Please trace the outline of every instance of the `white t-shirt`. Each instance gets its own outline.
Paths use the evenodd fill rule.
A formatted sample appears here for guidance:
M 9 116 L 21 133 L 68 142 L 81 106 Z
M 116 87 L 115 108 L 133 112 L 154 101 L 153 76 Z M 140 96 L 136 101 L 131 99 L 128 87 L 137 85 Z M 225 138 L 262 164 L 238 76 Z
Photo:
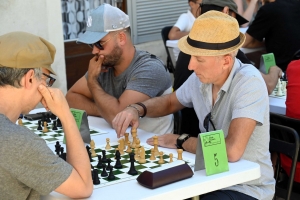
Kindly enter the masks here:
M 178 27 L 180 30 L 181 31 L 185 32 L 189 32 L 191 29 L 195 20 L 195 18 L 193 14 L 188 9 L 187 13 L 185 13 L 181 14 L 174 26 Z M 173 48 L 173 53 L 176 60 L 177 60 L 179 52 L 180 52 L 179 48 L 177 47 L 178 48 Z

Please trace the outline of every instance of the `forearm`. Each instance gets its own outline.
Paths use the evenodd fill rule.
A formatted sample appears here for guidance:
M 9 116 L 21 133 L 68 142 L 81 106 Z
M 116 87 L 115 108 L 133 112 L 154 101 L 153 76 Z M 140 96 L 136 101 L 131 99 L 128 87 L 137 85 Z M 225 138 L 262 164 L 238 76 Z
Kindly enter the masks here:
M 248 6 L 246 10 L 245 11 L 244 10 L 243 17 L 249 21 L 251 21 L 252 18 L 257 5 L 257 0 L 251 0 L 251 1 Z M 242 27 L 246 27 L 250 24 L 248 23 L 244 24 L 243 23 Z
M 94 101 L 91 99 L 83 95 L 76 93 L 72 92 L 68 92 L 66 96 L 66 98 L 68 102 L 70 108 L 74 108 L 78 109 L 85 110 L 88 115 L 101 117 L 100 112 L 99 112 L 97 107 Z
M 142 103 L 146 106 L 147 110 L 147 112 L 146 116 L 149 117 L 159 117 L 167 115 L 175 112 L 184 108 L 178 101 L 174 92 L 173 93 L 159 97 L 156 97 L 143 102 Z M 139 110 L 141 115 L 144 115 L 144 111 L 141 106 L 139 106 Z
M 126 107 L 122 107 L 118 99 L 106 93 L 98 83 L 94 83 L 92 84 L 93 85 L 89 84 L 89 88 L 94 100 L 94 102 L 97 108 L 97 110 L 101 116 L 102 117 L 110 124 L 112 123 L 112 121 L 118 112 L 119 112 L 125 108 Z
M 172 40 L 177 40 L 189 34 L 189 32 L 179 31 L 174 32 L 169 34 L 169 39 Z
M 87 155 L 86 149 L 81 136 L 80 134 L 73 116 L 72 116 L 71 112 L 67 112 L 64 117 L 60 118 L 60 119 L 62 123 L 65 135 L 66 141 L 67 158 L 67 162 L 71 164 L 78 173 L 82 179 L 85 184 L 88 185 L 91 181 L 91 174 L 90 170 L 91 170 L 88 154 Z
M 281 69 L 276 66 L 272 66 L 274 67 L 271 67 L 269 72 L 270 73 L 266 74 L 261 73 L 264 80 L 266 84 L 268 91 L 269 96 L 272 93 L 276 86 L 279 78 L 281 77 L 282 71 Z
M 183 143 L 182 147 L 187 151 L 191 153 L 197 154 L 196 153 L 197 145 L 198 141 L 198 138 L 194 137 L 191 137 Z
M 246 34 L 246 40 L 244 44 L 243 45 L 244 48 L 256 48 L 265 46 L 264 42 L 261 42 L 255 39 L 250 35 L 247 33 Z

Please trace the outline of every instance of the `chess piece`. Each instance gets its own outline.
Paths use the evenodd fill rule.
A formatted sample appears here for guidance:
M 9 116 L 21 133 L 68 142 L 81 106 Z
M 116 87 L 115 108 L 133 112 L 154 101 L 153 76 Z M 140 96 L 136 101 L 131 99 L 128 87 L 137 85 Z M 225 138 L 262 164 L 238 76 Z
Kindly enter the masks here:
M 108 138 L 106 138 L 106 145 L 105 149 L 107 150 L 111 149 L 110 143 L 110 139 Z
M 162 151 L 160 152 L 159 153 L 160 158 L 158 162 L 160 164 L 164 164 L 165 162 L 163 158 L 163 152 Z
M 136 142 L 137 134 L 137 130 L 135 129 L 131 129 L 131 134 L 133 138 L 133 140 L 131 144 L 131 148 L 136 148 Z
M 120 162 L 121 157 L 120 153 L 117 149 L 115 156 L 116 158 L 116 162 L 114 167 L 115 169 L 119 169 L 123 168 L 121 161 Z
M 97 157 L 97 155 L 95 151 L 95 144 L 94 140 L 91 140 L 90 144 L 91 150 L 91 157 Z
M 169 159 L 169 163 L 172 163 L 173 161 L 173 154 L 171 152 L 169 155 L 170 161 Z
M 183 160 L 182 157 L 183 149 L 177 149 L 178 156 L 177 160 Z
M 57 118 L 57 127 L 62 127 L 62 126 L 61 122 L 59 118 Z
M 53 130 L 58 130 L 57 125 L 56 126 L 57 122 L 55 121 L 53 121 L 52 131 Z
M 64 147 L 61 147 L 60 152 L 59 158 L 60 157 L 64 160 L 66 161 L 66 153 L 64 153 Z
M 106 151 L 104 150 L 102 150 L 102 162 L 106 163 L 107 161 L 106 155 Z
M 124 138 L 122 138 L 118 141 L 119 143 L 118 148 L 121 155 L 125 154 L 124 153 L 125 144 L 124 143 Z
M 90 161 L 91 163 L 92 161 L 90 149 L 92 149 L 87 145 L 86 144 L 86 148 Z
M 93 169 L 92 174 L 93 174 L 92 177 L 94 186 L 95 185 L 99 185 L 100 184 L 100 180 L 98 174 L 98 169 Z
M 138 138 L 136 138 L 136 148 L 140 148 L 141 147 L 140 144 L 140 139 Z
M 106 166 L 107 165 L 103 164 L 101 175 L 101 177 L 105 177 L 108 176 L 108 175 L 106 171 Z
M 109 170 L 111 166 L 110 163 L 111 163 L 111 159 L 109 157 L 107 160 L 108 166 L 107 164 L 106 170 Z
M 125 138 L 125 144 L 127 144 L 129 140 L 129 133 L 126 133 L 124 134 Z
M 43 133 L 45 133 L 49 131 L 47 127 L 47 122 L 45 120 L 44 123 Z
M 56 141 L 55 147 L 55 151 L 57 155 L 60 155 L 60 149 L 61 145 L 60 145 L 59 141 Z
M 157 156 L 159 155 L 158 144 L 158 136 L 154 135 L 156 136 L 153 136 L 154 151 L 154 155 Z
M 276 92 L 276 96 L 283 96 L 282 89 L 282 85 L 280 80 L 279 79 L 277 94 Z
M 282 81 L 282 91 L 283 95 L 286 95 L 286 86 L 287 82 L 286 81 Z
M 56 114 L 55 116 L 52 112 L 50 116 L 50 117 L 52 120 L 56 120 Z
M 139 161 L 140 155 L 140 149 L 139 148 L 135 148 L 135 153 L 134 151 L 135 154 L 134 159 L 137 161 Z
M 130 141 L 127 142 L 127 147 L 126 151 L 127 153 L 131 153 L 132 151 L 131 147 L 130 146 Z
M 51 113 L 46 113 L 46 119 L 45 119 L 47 123 L 51 123 L 50 114 Z
M 103 166 L 102 160 L 102 156 L 100 155 L 98 155 L 98 162 L 97 166 L 98 168 L 102 168 Z
M 137 175 L 138 173 L 135 168 L 134 161 L 135 163 L 134 155 L 136 155 L 132 152 L 129 154 L 130 158 L 130 170 L 129 168 L 128 174 L 133 175 Z
M 150 160 L 156 160 L 156 158 L 154 154 L 154 148 L 151 148 L 151 153 Z
M 109 174 L 107 178 L 109 180 L 115 180 L 115 177 L 113 173 L 113 168 L 111 165 L 109 169 L 110 170 Z
M 140 154 L 139 159 L 139 163 L 142 164 L 146 163 L 145 155 L 145 151 L 144 147 L 140 147 L 139 150 L 139 156 Z
M 41 125 L 41 120 L 38 120 L 38 125 L 37 130 L 42 130 L 43 129 Z
M 19 118 L 18 121 L 18 125 L 23 126 L 23 123 L 21 118 Z

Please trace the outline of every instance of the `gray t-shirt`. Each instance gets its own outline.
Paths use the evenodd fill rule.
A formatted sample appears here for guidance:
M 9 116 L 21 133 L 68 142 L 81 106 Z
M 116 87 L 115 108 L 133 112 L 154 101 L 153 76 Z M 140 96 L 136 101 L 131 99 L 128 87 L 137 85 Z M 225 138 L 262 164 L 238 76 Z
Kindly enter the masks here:
M 162 61 L 155 56 L 145 51 L 136 50 L 134 57 L 132 61 L 126 70 L 121 74 L 116 77 L 114 74 L 113 68 L 109 68 L 108 72 L 102 73 L 98 76 L 98 81 L 103 90 L 110 95 L 118 99 L 122 94 L 126 90 L 132 90 L 140 92 L 147 95 L 151 98 L 160 96 L 166 94 L 172 93 L 172 85 L 171 78 L 169 73 L 166 69 Z M 173 115 L 168 115 L 163 117 L 151 118 L 147 117 L 140 119 L 140 123 L 139 128 L 144 130 L 150 132 L 161 135 L 167 133 L 173 133 Z
M 0 114 L 0 178 L 1 182 L 0 187 L 0 200 L 25 199 L 40 199 L 40 195 L 46 195 L 48 194 L 62 184 L 71 174 L 73 167 L 53 153 L 46 144 L 44 140 L 40 138 L 34 133 L 25 127 L 14 124 L 8 118 L 2 114 Z
M 259 164 L 261 171 L 261 177 L 258 179 L 226 188 L 224 189 L 238 191 L 258 199 L 263 200 L 272 199 L 275 191 L 275 181 L 273 177 L 273 170 L 270 158 L 269 147 L 269 103 L 266 85 L 259 71 L 254 66 L 242 63 L 236 58 L 234 65 L 229 76 L 218 93 L 215 105 L 212 106 L 212 84 L 202 84 L 194 72 L 183 85 L 176 91 L 176 95 L 180 103 L 187 107 L 194 107 L 196 113 L 199 120 L 199 127 L 202 132 L 206 132 L 203 123 L 204 119 L 209 112 L 211 112 L 212 120 L 215 126 L 216 130 L 222 129 L 224 133 L 225 137 L 227 137 L 230 124 L 233 119 L 238 118 L 250 118 L 258 122 L 249 140 L 242 158 Z M 209 131 L 213 130 L 212 124 L 209 124 Z
M 172 85 L 170 76 L 165 67 L 162 61 L 149 53 L 145 51 L 136 50 L 134 57 L 132 61 L 126 70 L 121 74 L 115 77 L 113 68 L 109 68 L 108 72 L 101 73 L 98 79 L 98 81 L 105 92 L 116 98 L 119 98 L 125 90 L 132 90 L 140 92 L 145 94 L 152 98 L 162 95 Z

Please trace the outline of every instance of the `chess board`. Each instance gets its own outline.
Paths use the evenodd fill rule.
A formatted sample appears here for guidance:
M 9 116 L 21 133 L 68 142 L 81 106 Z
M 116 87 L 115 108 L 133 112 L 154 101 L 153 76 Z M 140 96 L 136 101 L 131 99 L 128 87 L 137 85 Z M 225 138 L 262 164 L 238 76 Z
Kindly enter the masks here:
M 165 162 L 164 164 L 158 164 L 159 158 L 159 156 L 156 156 L 156 160 L 150 160 L 151 150 L 152 146 L 150 146 L 147 144 L 141 143 L 140 145 L 144 147 L 145 151 L 145 153 L 146 163 L 142 164 L 141 164 L 137 161 L 135 161 L 135 167 L 138 172 L 138 175 L 130 175 L 126 172 L 128 172 L 130 168 L 129 154 L 125 152 L 124 155 L 121 155 L 121 160 L 120 160 L 124 168 L 120 169 L 113 169 L 113 172 L 116 178 L 115 180 L 108 180 L 107 177 L 101 177 L 102 168 L 97 168 L 98 161 L 98 157 L 92 157 L 92 160 L 91 164 L 94 168 L 98 169 L 98 176 L 100 180 L 100 184 L 98 185 L 94 185 L 94 189 L 95 189 L 107 186 L 118 183 L 135 179 L 143 172 L 151 169 L 158 168 L 169 163 L 169 152 L 164 152 L 163 158 Z M 106 157 L 111 159 L 112 162 L 109 165 L 114 166 L 116 161 L 114 157 L 115 157 L 115 150 L 118 146 L 117 143 L 111 143 L 111 148 L 110 150 L 106 150 Z M 101 146 L 96 145 L 95 152 L 100 155 L 102 156 L 102 150 L 105 150 L 105 145 Z M 185 161 L 188 165 L 192 167 L 193 166 L 195 161 L 190 159 L 187 159 L 183 157 L 183 161 Z M 173 161 L 177 161 L 177 153 L 173 155 Z M 107 170 L 108 175 L 109 174 L 109 170 Z
M 271 97 L 283 99 L 286 99 L 286 89 L 287 81 L 283 81 L 279 80 L 275 88 L 271 94 L 269 96 Z M 278 91 L 279 89 L 280 91 L 280 92 Z
M 45 140 L 47 144 L 56 143 L 54 142 L 58 141 L 62 142 L 64 137 L 64 132 L 62 128 L 63 127 L 58 127 L 57 126 L 58 130 L 52 130 L 52 125 L 53 127 L 52 121 L 48 123 L 47 128 L 48 126 L 48 132 L 45 132 L 45 133 L 41 130 L 37 130 L 38 124 L 38 120 L 34 120 L 30 121 L 31 120 L 22 119 L 23 123 L 23 127 L 24 126 L 31 130 L 36 134 Z M 90 132 L 91 136 L 95 135 L 106 134 L 109 132 L 96 128 L 90 126 Z M 17 123 L 18 125 L 18 122 Z

